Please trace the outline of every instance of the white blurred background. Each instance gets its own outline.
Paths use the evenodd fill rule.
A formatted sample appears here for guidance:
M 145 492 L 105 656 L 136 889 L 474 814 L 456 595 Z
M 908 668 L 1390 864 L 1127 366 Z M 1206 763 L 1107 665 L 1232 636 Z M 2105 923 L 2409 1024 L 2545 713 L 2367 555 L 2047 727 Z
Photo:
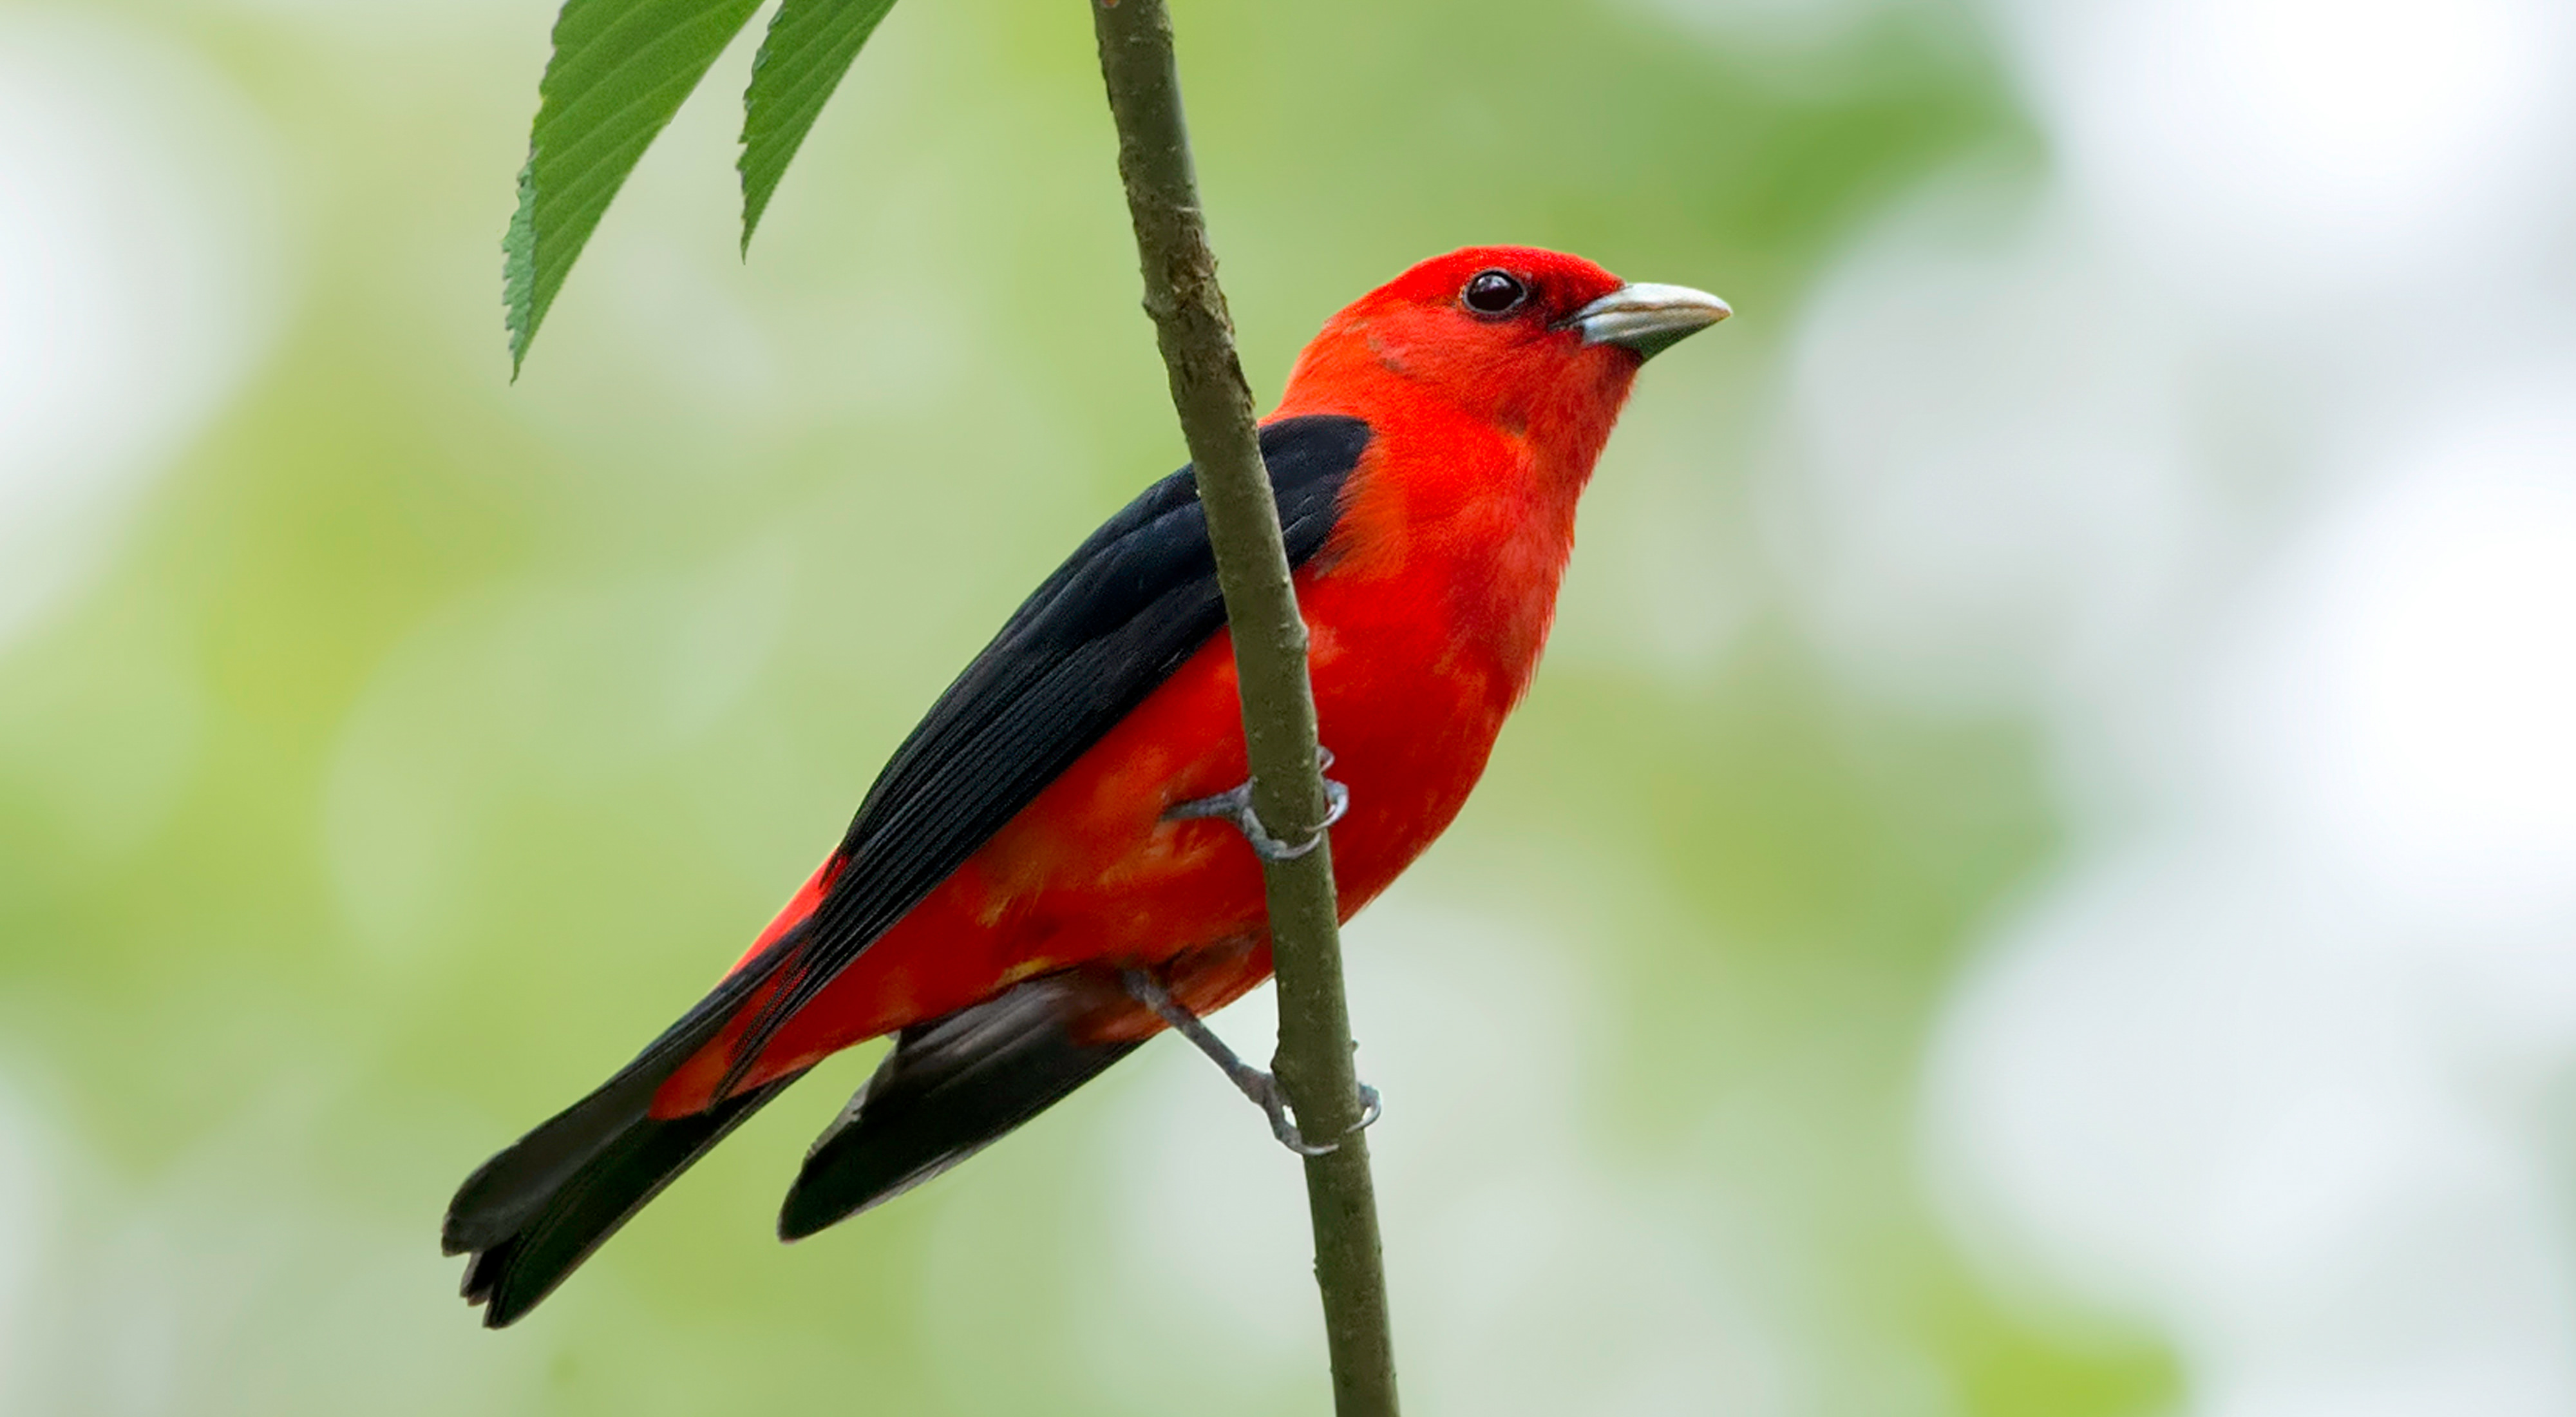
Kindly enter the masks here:
M 1923 1146 L 1959 1228 L 1999 1267 L 2154 1322 L 2190 1372 L 2189 1411 L 2220 1417 L 2576 1411 L 2576 1183 L 2566 1146 L 2576 1025 L 2576 10 L 2509 0 L 2452 4 L 2183 3 L 1996 6 L 1991 16 L 2059 163 L 2044 186 L 1995 201 L 1972 169 L 1935 182 L 1855 246 L 1809 314 L 1798 345 L 1777 524 L 1801 571 L 1799 605 L 1849 675 L 1888 695 L 2022 705 L 2045 723 L 2073 850 L 2001 918 L 1947 1003 L 1925 1094 Z

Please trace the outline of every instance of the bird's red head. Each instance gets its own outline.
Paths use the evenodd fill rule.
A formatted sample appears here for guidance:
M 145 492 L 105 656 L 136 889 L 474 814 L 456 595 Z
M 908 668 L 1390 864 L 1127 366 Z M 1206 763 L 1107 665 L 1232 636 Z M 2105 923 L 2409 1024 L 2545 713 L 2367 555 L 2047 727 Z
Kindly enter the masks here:
M 1468 247 L 1418 264 L 1339 312 L 1300 356 L 1279 413 L 1343 411 L 1370 417 L 1380 409 L 1352 406 L 1355 399 L 1398 391 L 1407 402 L 1433 402 L 1476 421 L 1560 445 L 1589 465 L 1581 444 L 1596 452 L 1643 359 L 1729 313 L 1722 300 L 1684 287 L 1631 284 L 1579 257 L 1527 246 Z

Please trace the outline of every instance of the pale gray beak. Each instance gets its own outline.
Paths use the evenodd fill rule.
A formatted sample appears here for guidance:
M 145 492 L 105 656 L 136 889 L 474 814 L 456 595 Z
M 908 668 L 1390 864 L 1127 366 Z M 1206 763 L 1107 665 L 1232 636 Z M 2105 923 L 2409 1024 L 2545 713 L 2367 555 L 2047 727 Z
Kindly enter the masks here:
M 1692 334 L 1731 316 L 1731 307 L 1719 297 L 1685 286 L 1632 282 L 1576 311 L 1565 323 L 1581 330 L 1584 344 L 1618 344 L 1648 358 Z

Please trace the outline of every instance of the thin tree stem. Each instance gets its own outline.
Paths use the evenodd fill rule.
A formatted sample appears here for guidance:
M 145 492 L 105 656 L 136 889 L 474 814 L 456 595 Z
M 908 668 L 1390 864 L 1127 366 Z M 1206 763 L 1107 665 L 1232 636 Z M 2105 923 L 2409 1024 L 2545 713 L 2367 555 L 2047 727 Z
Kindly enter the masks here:
M 1182 108 L 1169 17 L 1163 0 L 1091 0 L 1103 73 L 1119 139 L 1119 163 L 1140 253 L 1146 310 L 1152 318 L 1209 527 L 1233 643 L 1255 807 L 1273 837 L 1300 842 L 1323 830 L 1328 804 L 1316 753 L 1317 718 L 1307 672 L 1307 639 L 1256 434 L 1255 415 L 1204 225 Z M 1395 1417 L 1398 1405 L 1379 1229 L 1365 1135 L 1353 1129 L 1362 1115 L 1344 985 L 1329 843 L 1294 860 L 1264 863 L 1267 906 L 1278 987 L 1280 1037 L 1274 1067 L 1308 1139 L 1343 1138 L 1337 1150 L 1304 1162 L 1338 1417 Z

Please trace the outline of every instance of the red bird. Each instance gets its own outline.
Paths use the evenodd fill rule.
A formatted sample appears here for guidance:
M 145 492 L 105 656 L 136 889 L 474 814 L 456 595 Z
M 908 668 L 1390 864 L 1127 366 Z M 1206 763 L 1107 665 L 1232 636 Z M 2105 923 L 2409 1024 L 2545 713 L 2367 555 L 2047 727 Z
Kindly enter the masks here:
M 1218 1010 L 1271 971 L 1259 861 L 1217 805 L 1247 777 L 1233 663 L 1203 515 L 1188 468 L 1152 486 L 1087 539 L 1022 605 L 893 755 L 830 857 L 715 989 L 607 1083 L 482 1166 L 459 1189 L 442 1228 L 446 1252 L 472 1254 L 463 1290 L 495 1328 L 518 1319 L 695 1158 L 826 1055 L 889 1033 L 897 1044 L 810 1154 L 782 1209 L 781 1237 L 801 1238 L 939 1174 L 1081 1086 L 1175 1018 Z M 1310 668 L 1322 734 L 1348 806 L 1332 837 L 1344 919 L 1386 888 L 1457 815 L 1537 665 L 1571 548 L 1576 504 L 1644 358 L 1729 315 L 1722 300 L 1690 288 L 1626 283 L 1586 260 L 1534 248 L 1467 248 L 1420 264 L 1337 314 L 1304 352 L 1261 438 L 1311 639 Z

